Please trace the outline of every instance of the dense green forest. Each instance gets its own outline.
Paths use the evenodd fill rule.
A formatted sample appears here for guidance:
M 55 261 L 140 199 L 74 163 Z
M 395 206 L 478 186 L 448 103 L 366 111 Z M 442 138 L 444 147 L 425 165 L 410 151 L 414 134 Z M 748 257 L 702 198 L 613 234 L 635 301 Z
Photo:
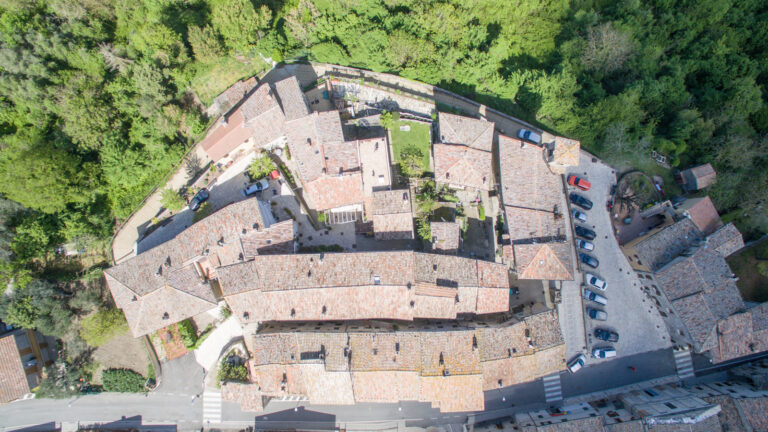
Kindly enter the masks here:
M 262 2 L 247 0 L 4 0 L 0 6 L 0 190 L 0 267 L 4 280 L 14 282 L 14 294 L 0 299 L 0 319 L 78 340 L 63 325 L 86 311 L 89 301 L 76 302 L 72 292 L 87 284 L 74 275 L 56 269 L 53 247 L 67 241 L 102 249 L 114 228 L 172 168 L 209 123 L 201 108 L 212 96 L 199 94 L 211 80 L 226 85 L 242 76 L 267 68 L 262 56 L 278 60 L 308 59 L 393 73 L 447 88 L 560 133 L 580 139 L 584 147 L 624 168 L 644 166 L 652 149 L 667 155 L 674 168 L 710 161 L 718 172 L 718 184 L 710 191 L 720 211 L 752 238 L 765 230 L 768 220 L 764 206 L 768 184 L 768 3 L 762 0 L 639 1 L 493 0 L 299 0 Z M 50 314 L 50 298 L 62 297 L 57 314 Z

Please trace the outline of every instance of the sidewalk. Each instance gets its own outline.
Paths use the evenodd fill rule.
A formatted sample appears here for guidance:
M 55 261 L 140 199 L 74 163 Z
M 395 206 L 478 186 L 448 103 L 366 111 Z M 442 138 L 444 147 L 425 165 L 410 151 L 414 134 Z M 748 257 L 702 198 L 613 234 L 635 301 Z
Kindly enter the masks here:
M 194 352 L 196 362 L 207 371 L 211 371 L 216 364 L 224 348 L 234 340 L 243 336 L 243 330 L 235 316 L 230 316 L 227 320 L 220 324 Z
M 145 201 L 144 205 L 119 227 L 112 244 L 112 255 L 116 265 L 136 255 L 136 251 L 137 241 L 149 225 L 150 220 L 154 217 L 159 214 L 163 207 L 160 202 L 160 197 L 163 189 L 168 188 L 177 190 L 187 185 L 191 178 L 186 173 L 185 164 L 181 163 L 179 169 L 175 172 L 164 186 L 158 187 L 156 191 Z M 198 144 L 194 151 L 200 159 L 202 167 L 207 165 L 211 160 Z

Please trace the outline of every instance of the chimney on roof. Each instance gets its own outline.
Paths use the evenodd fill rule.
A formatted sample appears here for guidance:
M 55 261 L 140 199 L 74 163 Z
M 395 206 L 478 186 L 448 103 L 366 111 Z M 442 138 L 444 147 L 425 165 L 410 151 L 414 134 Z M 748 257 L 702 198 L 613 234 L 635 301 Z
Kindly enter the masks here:
M 168 320 L 169 319 L 169 315 L 168 312 L 164 312 L 162 316 L 163 321 L 164 320 Z
M 525 142 L 521 140 L 521 148 L 525 148 L 526 147 L 526 143 Z
M 311 138 L 308 137 L 307 139 L 307 143 L 310 147 L 312 145 L 312 141 Z
M 250 312 L 247 311 L 243 312 L 243 318 L 247 320 L 248 318 L 249 320 L 249 313 Z
M 325 315 L 327 311 L 327 307 L 324 305 L 323 304 L 322 310 L 322 314 Z
M 163 265 L 159 266 L 155 274 L 155 275 L 159 277 L 160 275 L 161 277 L 163 272 L 162 268 L 164 268 L 161 266 Z
M 404 193 L 403 194 L 403 201 L 406 202 L 408 201 L 408 193 L 406 192 Z
M 440 352 L 439 357 L 439 365 L 444 365 L 444 357 L 442 352 Z
M 498 387 L 501 388 L 503 387 L 503 383 L 502 379 L 499 379 L 498 382 Z
M 164 264 L 166 267 L 170 267 L 171 265 L 171 260 L 170 256 L 167 256 L 167 257 Z
M 247 233 L 247 229 L 245 228 L 242 229 L 242 234 L 245 235 Z
M 410 301 L 410 307 L 413 308 L 414 308 L 415 304 L 415 301 L 411 300 L 413 301 Z
M 258 223 L 254 223 L 252 226 L 254 230 L 255 229 L 258 230 L 259 229 L 259 225 Z
M 226 126 L 228 125 L 228 121 L 227 116 L 222 116 L 221 124 L 224 126 Z
M 296 317 L 295 316 L 296 313 L 295 308 L 292 308 L 290 312 L 290 316 L 292 317 Z
M 400 344 L 401 343 L 397 342 L 395 344 L 395 349 L 396 353 L 398 353 L 399 355 L 400 349 Z
M 473 335 L 473 337 L 472 346 L 473 350 L 477 350 L 478 346 L 478 344 L 477 340 L 476 335 Z
M 445 369 L 443 372 L 443 376 L 450 376 L 450 373 L 449 369 Z
M 458 293 L 455 297 L 455 303 L 459 303 L 460 299 L 459 300 L 459 296 Z
M 377 348 L 373 348 L 373 355 L 377 355 L 378 351 Z

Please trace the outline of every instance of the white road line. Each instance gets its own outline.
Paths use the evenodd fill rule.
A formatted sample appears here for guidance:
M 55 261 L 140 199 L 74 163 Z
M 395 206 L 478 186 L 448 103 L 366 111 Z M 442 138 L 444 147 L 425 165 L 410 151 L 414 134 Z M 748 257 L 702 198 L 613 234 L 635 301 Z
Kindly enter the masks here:
M 678 351 L 674 351 L 674 356 L 677 372 L 680 379 L 685 379 L 690 378 L 695 376 L 691 354 L 689 350 L 682 350 Z
M 220 392 L 210 391 L 205 391 L 203 394 L 203 422 L 220 423 L 221 421 L 221 411 L 222 401 Z
M 561 383 L 559 374 L 554 374 L 547 376 L 543 377 L 542 381 L 544 386 L 545 394 L 546 403 L 563 400 L 562 394 Z

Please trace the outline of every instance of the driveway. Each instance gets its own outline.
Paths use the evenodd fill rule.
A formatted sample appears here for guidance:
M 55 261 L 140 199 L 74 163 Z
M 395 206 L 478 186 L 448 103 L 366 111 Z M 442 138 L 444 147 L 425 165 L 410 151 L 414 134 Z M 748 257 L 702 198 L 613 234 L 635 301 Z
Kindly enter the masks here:
M 241 191 L 249 182 L 246 171 L 256 153 L 252 152 L 239 160 L 226 169 L 208 189 L 210 194 L 208 201 L 211 205 L 214 211 L 218 210 L 232 203 L 246 199 L 241 195 Z M 193 211 L 186 207 L 174 216 L 171 221 L 160 227 L 138 242 L 137 248 L 138 253 L 142 253 L 170 240 L 193 224 Z M 277 187 L 277 182 L 270 180 L 270 186 Z M 272 194 L 272 190 L 266 190 L 260 194 Z M 263 195 L 267 197 L 272 195 Z
M 609 315 L 606 322 L 594 321 L 585 316 L 587 350 L 600 346 L 611 345 L 598 339 L 592 335 L 595 328 L 599 327 L 616 331 L 620 336 L 619 341 L 613 344 L 619 356 L 626 356 L 666 348 L 671 346 L 663 321 L 655 307 L 641 290 L 641 285 L 622 252 L 612 231 L 611 217 L 606 207 L 611 187 L 616 181 L 615 171 L 586 152 L 582 152 L 580 165 L 568 172 L 586 178 L 593 185 L 589 191 L 578 191 L 569 186 L 569 193 L 575 191 L 594 202 L 593 208 L 587 212 L 587 223 L 581 225 L 593 230 L 598 235 L 594 241 L 595 249 L 591 254 L 600 262 L 598 269 L 591 269 L 578 262 L 582 274 L 577 276 L 576 282 L 581 283 L 584 272 L 590 272 L 607 281 L 607 291 L 592 290 L 608 298 L 607 306 L 602 307 L 593 303 L 589 305 L 603 310 Z M 574 301 L 574 295 L 577 291 L 571 287 L 568 296 L 563 291 L 563 302 Z M 590 302 L 583 300 L 585 306 Z M 590 363 L 598 361 L 591 358 Z
M 235 317 L 231 315 L 228 319 L 215 328 L 207 338 L 194 352 L 195 361 L 206 371 L 211 370 L 216 363 L 225 347 L 232 341 L 243 336 L 243 329 Z

